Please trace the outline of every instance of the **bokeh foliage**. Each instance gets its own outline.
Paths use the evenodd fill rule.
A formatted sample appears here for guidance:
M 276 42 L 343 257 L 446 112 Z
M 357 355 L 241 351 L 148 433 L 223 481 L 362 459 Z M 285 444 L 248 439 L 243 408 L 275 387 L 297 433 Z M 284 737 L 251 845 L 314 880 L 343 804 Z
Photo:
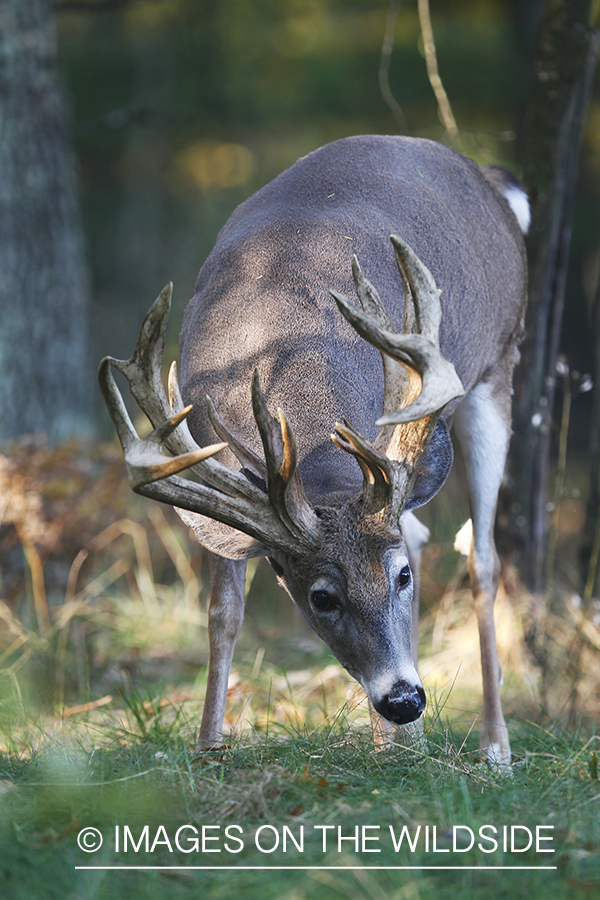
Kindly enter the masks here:
M 139 320 L 166 281 L 175 281 L 176 324 L 191 293 L 198 269 L 212 247 L 217 232 L 236 204 L 302 155 L 328 141 L 354 133 L 397 133 L 399 127 L 381 95 L 377 75 L 388 10 L 385 0 L 172 0 L 140 0 L 115 6 L 83 0 L 59 12 L 61 57 L 73 111 L 84 209 L 94 280 L 94 356 L 130 354 Z M 441 73 L 459 124 L 465 152 L 482 162 L 501 162 L 518 169 L 518 133 L 527 96 L 537 1 L 513 5 L 503 0 L 456 0 L 431 5 Z M 416 3 L 402 3 L 398 17 L 389 83 L 405 114 L 411 134 L 444 140 L 422 53 Z

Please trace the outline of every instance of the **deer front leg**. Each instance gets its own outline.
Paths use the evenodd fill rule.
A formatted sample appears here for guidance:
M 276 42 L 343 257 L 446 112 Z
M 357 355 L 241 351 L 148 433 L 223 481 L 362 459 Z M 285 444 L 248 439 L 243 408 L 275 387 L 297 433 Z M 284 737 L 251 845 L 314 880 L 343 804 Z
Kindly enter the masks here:
M 491 765 L 502 767 L 510 767 L 510 745 L 500 699 L 501 670 L 497 655 L 493 609 L 499 576 L 499 563 L 494 541 L 494 525 L 498 494 L 503 475 L 510 432 L 510 397 L 505 388 L 494 390 L 493 382 L 481 382 L 456 411 L 455 426 L 464 455 L 473 524 L 473 539 L 469 560 L 469 569 L 479 630 L 483 685 L 483 717 L 480 735 L 480 745 Z M 510 385 L 510 379 L 504 379 L 504 384 Z
M 246 566 L 246 561 L 234 561 L 212 554 L 210 558 L 211 588 L 208 621 L 210 652 L 208 677 L 204 707 L 198 742 L 198 749 L 210 749 L 220 746 L 223 741 L 223 723 L 226 705 L 228 681 L 235 644 L 243 622 Z

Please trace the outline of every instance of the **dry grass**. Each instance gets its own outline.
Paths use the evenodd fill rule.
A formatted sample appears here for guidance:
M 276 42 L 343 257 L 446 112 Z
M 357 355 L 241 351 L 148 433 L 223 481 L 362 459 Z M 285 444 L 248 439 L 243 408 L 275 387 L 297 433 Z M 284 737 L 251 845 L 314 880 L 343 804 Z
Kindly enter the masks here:
M 33 441 L 16 446 L 10 457 L 0 457 L 1 510 L 0 665 L 5 707 L 11 696 L 57 719 L 65 718 L 71 723 L 90 716 L 114 714 L 125 734 L 132 725 L 121 696 L 143 677 L 151 695 L 160 683 L 164 703 L 185 707 L 188 719 L 198 722 L 207 660 L 206 562 L 173 511 L 135 498 L 128 490 L 122 466 L 112 445 L 99 450 L 71 444 L 53 450 Z M 250 563 L 248 572 L 249 614 L 238 647 L 230 682 L 226 727 L 236 738 L 284 729 L 317 728 L 335 720 L 341 709 L 346 720 L 364 725 L 367 715 L 363 692 L 328 655 L 270 579 L 263 564 Z M 498 649 L 505 676 L 504 700 L 510 715 L 540 722 L 572 723 L 576 717 L 592 720 L 600 713 L 600 603 L 594 598 L 585 606 L 577 593 L 556 590 L 551 597 L 535 598 L 524 592 L 513 575 L 501 585 L 496 604 Z M 436 600 L 427 604 L 422 620 L 421 671 L 425 686 L 448 717 L 471 728 L 476 720 L 480 690 L 478 633 L 463 559 L 446 550 L 451 539 L 429 548 L 430 568 L 425 592 Z M 447 572 L 449 558 L 456 569 L 445 586 L 436 572 Z

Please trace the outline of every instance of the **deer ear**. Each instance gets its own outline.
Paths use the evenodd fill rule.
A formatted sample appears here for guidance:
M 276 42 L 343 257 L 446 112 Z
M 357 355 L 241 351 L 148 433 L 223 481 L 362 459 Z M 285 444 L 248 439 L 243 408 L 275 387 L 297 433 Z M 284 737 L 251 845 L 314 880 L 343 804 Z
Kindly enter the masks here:
M 440 418 L 437 424 L 430 442 L 419 462 L 417 479 L 410 497 L 406 505 L 405 510 L 417 508 L 425 504 L 434 497 L 444 484 L 452 467 L 453 459 L 453 449 L 448 427 L 444 419 Z

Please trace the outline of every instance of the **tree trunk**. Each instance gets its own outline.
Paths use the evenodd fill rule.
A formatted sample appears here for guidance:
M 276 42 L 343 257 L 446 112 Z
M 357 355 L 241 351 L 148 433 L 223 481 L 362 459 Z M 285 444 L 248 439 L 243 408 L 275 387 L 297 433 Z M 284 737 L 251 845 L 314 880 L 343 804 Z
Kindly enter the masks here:
M 583 544 L 581 553 L 582 573 L 582 582 L 586 584 L 587 592 L 591 595 L 595 594 L 600 584 L 600 568 L 598 564 L 598 546 L 600 523 L 600 278 L 599 276 L 591 312 L 594 357 L 593 380 L 593 401 L 590 422 L 590 492 L 587 505 L 587 511 Z
M 70 146 L 65 105 L 60 91 L 54 15 L 50 0 L 0 0 L 0 251 L 0 381 L 0 443 L 29 432 L 45 432 L 54 440 L 89 428 L 91 377 L 87 350 L 89 291 L 75 181 L 75 162 Z
M 544 566 L 548 529 L 547 498 L 552 414 L 555 384 L 555 370 L 561 330 L 566 274 L 569 254 L 574 192 L 582 128 L 590 93 L 598 46 L 598 35 L 590 29 L 591 0 L 546 0 L 542 17 L 532 88 L 525 125 L 523 179 L 532 201 L 532 224 L 528 238 L 529 274 L 529 303 L 521 363 L 517 375 L 513 441 L 509 460 L 510 526 L 518 565 L 528 587 L 538 593 L 544 589 Z

